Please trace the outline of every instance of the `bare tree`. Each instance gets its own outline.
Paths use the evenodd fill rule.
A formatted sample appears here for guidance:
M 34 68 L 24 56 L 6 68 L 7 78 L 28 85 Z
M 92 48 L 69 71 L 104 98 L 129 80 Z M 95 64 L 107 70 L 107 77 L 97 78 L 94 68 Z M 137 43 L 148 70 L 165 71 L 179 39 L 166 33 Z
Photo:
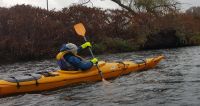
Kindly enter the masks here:
M 200 15 L 200 7 L 192 7 L 187 10 L 186 11 L 187 14 L 193 15 L 199 17 Z
M 133 14 L 137 14 L 139 12 L 146 12 L 156 14 L 161 14 L 165 13 L 164 14 L 169 12 L 173 12 L 177 10 L 177 7 L 180 3 L 176 0 L 110 0 L 116 3 L 123 8 L 133 13 Z
M 177 8 L 180 3 L 176 0 L 110 0 L 116 3 L 121 7 L 124 9 L 129 11 L 130 12 L 134 15 L 135 15 L 139 12 L 146 12 L 156 14 L 165 14 L 171 12 L 175 12 L 179 9 Z M 83 0 L 81 1 L 85 1 L 81 4 L 85 4 L 91 2 L 93 1 L 91 0 Z M 104 1 L 106 0 L 101 0 Z M 94 1 L 96 0 L 93 0 Z

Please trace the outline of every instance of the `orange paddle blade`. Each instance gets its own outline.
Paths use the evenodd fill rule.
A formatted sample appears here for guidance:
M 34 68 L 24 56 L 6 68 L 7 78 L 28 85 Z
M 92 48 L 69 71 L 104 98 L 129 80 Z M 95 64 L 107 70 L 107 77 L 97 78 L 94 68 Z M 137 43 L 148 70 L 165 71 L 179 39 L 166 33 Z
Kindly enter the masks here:
M 81 36 L 85 36 L 86 30 L 83 24 L 81 23 L 77 23 L 79 24 L 74 25 L 74 28 L 77 34 Z

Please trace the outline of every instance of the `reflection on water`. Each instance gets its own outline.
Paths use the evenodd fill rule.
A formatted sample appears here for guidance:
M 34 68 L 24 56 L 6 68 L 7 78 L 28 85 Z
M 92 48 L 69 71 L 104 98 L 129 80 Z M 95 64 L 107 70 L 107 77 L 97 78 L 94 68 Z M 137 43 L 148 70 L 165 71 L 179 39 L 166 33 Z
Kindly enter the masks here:
M 149 57 L 162 54 L 166 55 L 166 60 L 162 61 L 156 68 L 146 71 L 135 73 L 133 73 L 108 81 L 112 83 L 109 85 L 105 85 L 101 82 L 94 83 L 90 84 L 81 84 L 76 86 L 63 88 L 53 91 L 48 91 L 40 93 L 34 94 L 24 94 L 10 97 L 0 98 L 0 106 L 40 106 L 67 106 L 75 105 L 108 106 L 113 106 L 140 105 L 144 106 L 165 105 L 200 105 L 200 52 L 200 47 L 186 47 L 188 48 L 169 49 L 157 50 L 145 51 L 141 51 L 129 53 L 107 55 L 103 55 L 99 56 L 100 59 L 109 61 L 118 60 L 135 59 Z M 38 61 L 22 63 L 18 63 L 9 65 L 0 66 L 0 79 L 10 75 L 16 75 L 36 72 L 41 71 L 50 71 L 59 69 L 54 60 L 44 60 L 42 61 Z

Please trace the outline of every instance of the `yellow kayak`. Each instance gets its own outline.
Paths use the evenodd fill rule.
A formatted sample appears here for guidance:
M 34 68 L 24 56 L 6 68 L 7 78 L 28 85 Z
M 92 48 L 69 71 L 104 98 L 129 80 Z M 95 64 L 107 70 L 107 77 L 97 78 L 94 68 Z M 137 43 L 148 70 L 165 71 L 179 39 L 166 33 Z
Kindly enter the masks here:
M 91 70 L 83 71 L 74 71 L 70 70 L 70 71 L 59 70 L 52 72 L 40 72 L 33 74 L 28 74 L 23 76 L 15 77 L 11 77 L 5 78 L 0 80 L 0 96 L 3 96 L 12 94 L 23 93 L 39 91 L 51 90 L 54 89 L 73 84 L 84 83 L 90 82 L 99 81 L 101 80 L 101 76 L 100 76 L 96 67 L 95 66 L 90 69 Z M 140 71 L 150 69 L 155 67 L 164 57 L 165 56 L 156 56 L 158 57 L 151 58 L 145 59 L 147 60 L 133 61 L 112 62 L 110 62 L 100 61 L 98 65 L 102 72 L 105 79 L 115 78 L 122 75 L 128 74 L 131 72 Z

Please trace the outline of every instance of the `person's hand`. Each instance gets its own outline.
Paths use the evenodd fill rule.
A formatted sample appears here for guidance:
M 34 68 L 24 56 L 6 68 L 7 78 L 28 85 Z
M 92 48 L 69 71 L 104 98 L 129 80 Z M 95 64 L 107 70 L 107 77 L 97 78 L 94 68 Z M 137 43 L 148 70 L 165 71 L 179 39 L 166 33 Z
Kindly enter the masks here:
M 93 64 L 97 64 L 98 63 L 98 59 L 96 58 L 94 58 L 90 60 Z
M 83 44 L 80 46 L 84 49 L 88 47 L 91 47 L 91 43 L 89 42 L 87 42 Z

